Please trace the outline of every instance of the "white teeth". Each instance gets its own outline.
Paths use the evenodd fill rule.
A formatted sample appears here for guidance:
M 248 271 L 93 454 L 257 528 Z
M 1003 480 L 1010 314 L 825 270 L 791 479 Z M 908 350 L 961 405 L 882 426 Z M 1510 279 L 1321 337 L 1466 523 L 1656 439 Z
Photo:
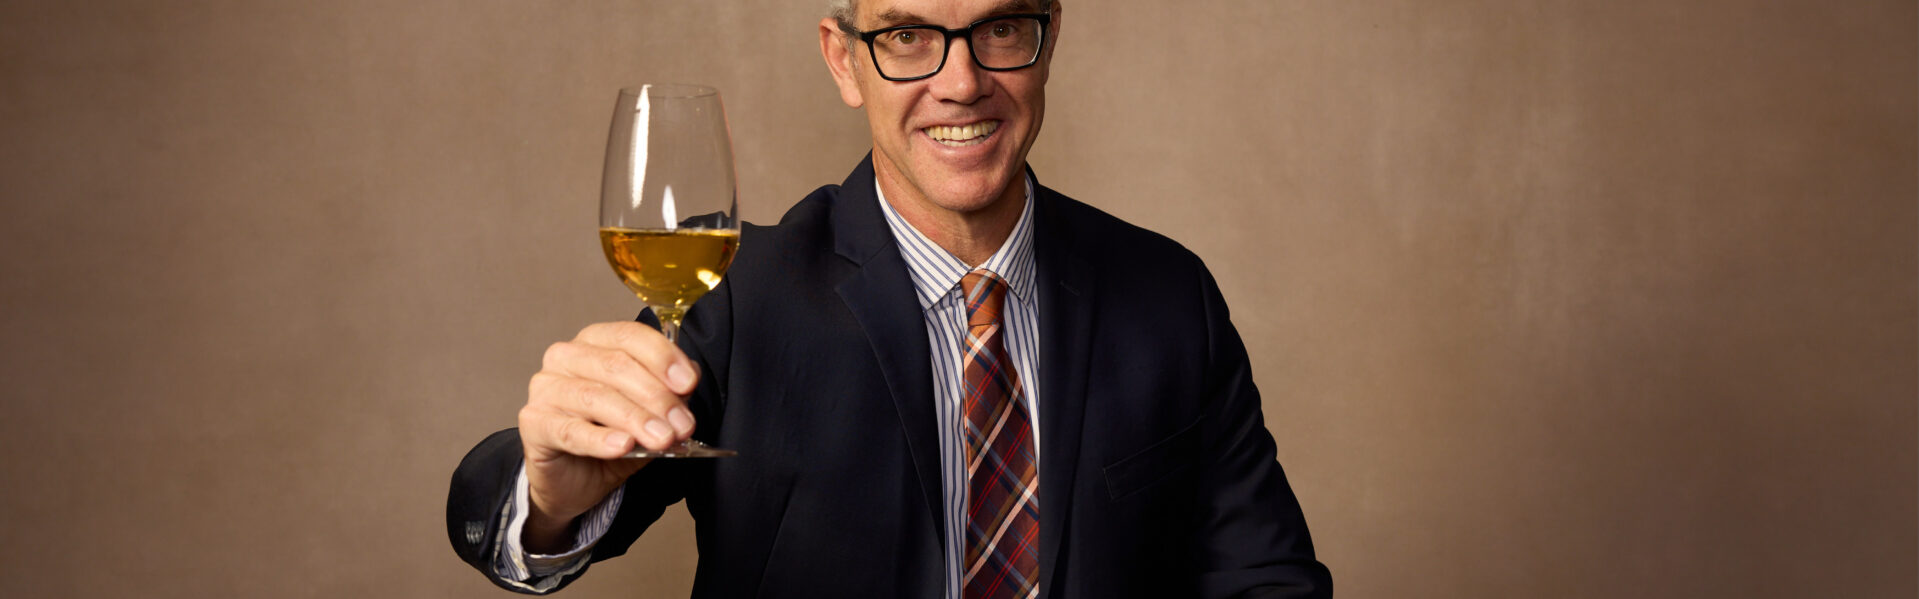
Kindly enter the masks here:
M 985 121 L 978 123 L 962 126 L 932 126 L 924 129 L 928 136 L 944 145 L 953 146 L 960 146 L 973 145 L 981 142 L 983 137 L 992 133 L 997 129 L 998 121 Z

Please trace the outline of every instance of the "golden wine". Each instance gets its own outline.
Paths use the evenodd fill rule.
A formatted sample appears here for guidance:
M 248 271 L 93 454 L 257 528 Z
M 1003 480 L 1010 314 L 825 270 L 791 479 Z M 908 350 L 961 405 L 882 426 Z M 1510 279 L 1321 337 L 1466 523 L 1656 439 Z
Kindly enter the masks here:
M 738 231 L 701 229 L 661 230 L 606 227 L 599 231 L 606 259 L 629 289 L 649 305 L 662 320 L 670 319 L 676 323 L 690 305 L 720 282 L 736 251 L 739 238 Z

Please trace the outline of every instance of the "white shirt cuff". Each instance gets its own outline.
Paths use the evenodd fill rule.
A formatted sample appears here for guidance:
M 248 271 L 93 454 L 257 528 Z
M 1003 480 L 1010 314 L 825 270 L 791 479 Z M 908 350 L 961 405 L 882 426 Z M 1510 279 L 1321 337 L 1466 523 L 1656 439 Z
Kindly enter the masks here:
M 522 534 L 530 509 L 528 494 L 529 485 L 523 464 L 517 475 L 512 499 L 503 509 L 500 541 L 494 561 L 495 574 L 513 586 L 534 592 L 543 593 L 556 588 L 561 581 L 583 568 L 589 561 L 591 550 L 609 529 L 623 498 L 623 487 L 618 487 L 598 504 L 581 516 L 573 547 L 563 553 L 547 555 L 527 553 L 522 544 Z

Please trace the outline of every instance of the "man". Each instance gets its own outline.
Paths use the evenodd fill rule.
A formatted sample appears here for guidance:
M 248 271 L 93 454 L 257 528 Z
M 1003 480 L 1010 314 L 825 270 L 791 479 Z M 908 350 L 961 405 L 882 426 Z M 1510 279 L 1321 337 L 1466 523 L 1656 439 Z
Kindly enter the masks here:
M 1058 3 L 1038 0 L 842 0 L 819 26 L 821 51 L 845 102 L 867 114 L 874 150 L 842 184 L 814 191 L 773 227 L 748 227 L 726 280 L 689 313 L 678 348 L 639 322 L 597 324 L 548 349 L 516 431 L 501 431 L 473 450 L 456 473 L 449 502 L 448 528 L 459 555 L 499 584 L 523 592 L 550 592 L 582 574 L 588 563 L 619 555 L 667 506 L 683 500 L 697 523 L 698 597 L 1330 597 L 1330 576 L 1316 560 L 1302 515 L 1276 461 L 1243 348 L 1212 278 L 1195 256 L 1175 243 L 1039 186 L 1024 162 L 1041 126 L 1051 53 L 1063 27 Z M 636 445 L 657 449 L 693 436 L 741 454 L 719 459 L 619 459 Z

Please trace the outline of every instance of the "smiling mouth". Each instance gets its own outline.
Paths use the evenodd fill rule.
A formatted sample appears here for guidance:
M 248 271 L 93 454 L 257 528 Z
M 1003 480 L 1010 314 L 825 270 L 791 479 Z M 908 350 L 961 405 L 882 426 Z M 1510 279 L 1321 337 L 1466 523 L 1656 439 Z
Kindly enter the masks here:
M 963 147 L 981 144 L 996 131 L 1000 124 L 998 120 L 989 120 L 962 126 L 934 126 L 923 129 L 926 134 L 936 142 L 948 147 Z

